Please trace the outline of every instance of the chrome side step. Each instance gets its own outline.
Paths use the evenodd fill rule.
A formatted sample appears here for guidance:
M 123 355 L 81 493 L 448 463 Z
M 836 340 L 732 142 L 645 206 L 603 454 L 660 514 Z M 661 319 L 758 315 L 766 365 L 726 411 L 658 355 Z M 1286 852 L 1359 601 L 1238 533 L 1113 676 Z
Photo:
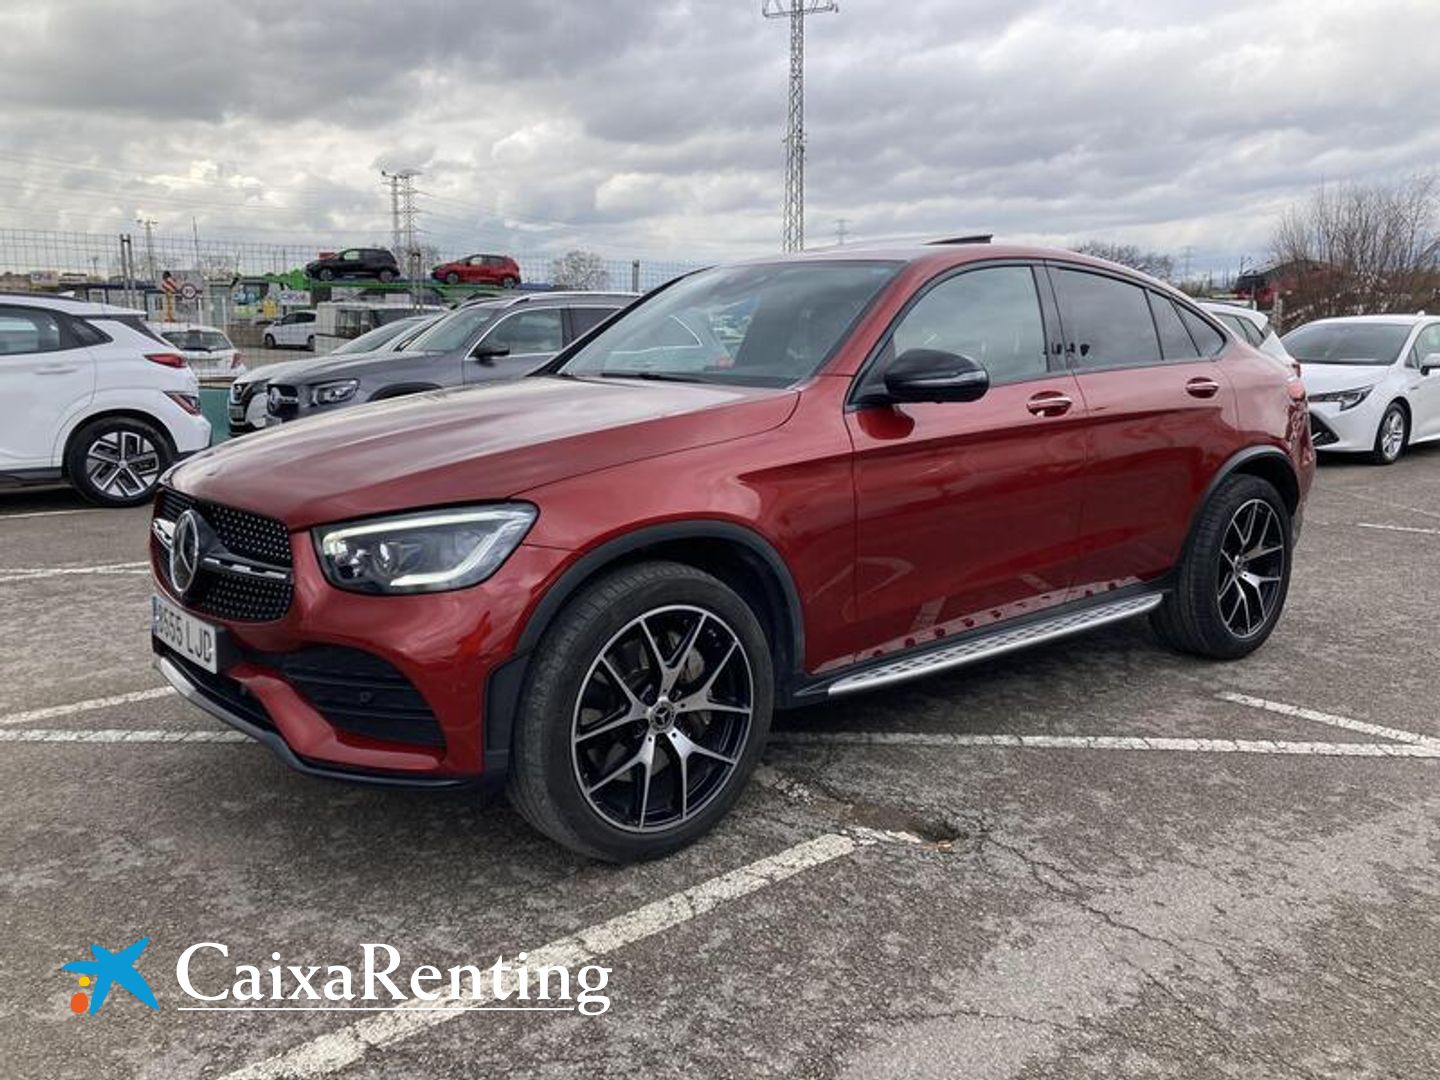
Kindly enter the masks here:
M 827 689 L 830 696 L 870 689 L 983 660 L 1006 653 L 1143 614 L 1157 607 L 1163 599 L 1162 594 L 1154 593 L 1101 604 L 1075 612 L 1029 623 L 1024 626 L 958 642 L 951 646 L 933 649 L 918 655 L 909 655 L 889 663 L 838 679 Z

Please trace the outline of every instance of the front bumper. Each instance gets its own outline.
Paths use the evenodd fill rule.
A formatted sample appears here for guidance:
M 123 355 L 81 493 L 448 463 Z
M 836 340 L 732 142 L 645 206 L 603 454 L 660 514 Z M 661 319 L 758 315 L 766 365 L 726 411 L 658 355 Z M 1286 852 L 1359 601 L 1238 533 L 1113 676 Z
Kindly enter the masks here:
M 1374 448 L 1383 406 L 1377 411 L 1373 402 L 1368 399 L 1352 409 L 1341 411 L 1337 403 L 1311 403 L 1309 408 L 1312 440 L 1316 449 L 1320 451 L 1349 452 L 1369 452 Z
M 324 579 L 308 531 L 288 535 L 293 574 L 287 590 L 259 598 L 260 582 L 194 591 L 188 601 L 169 582 L 167 552 L 159 538 L 151 535 L 152 572 L 158 589 L 170 600 L 221 631 L 225 639 L 220 674 L 205 673 L 156 643 L 156 667 L 186 698 L 228 724 L 270 746 L 287 764 L 312 775 L 424 787 L 503 781 L 510 717 L 486 706 L 497 672 L 512 671 L 525 618 L 564 564 L 565 551 L 521 545 L 494 577 L 472 588 L 445 593 L 387 596 L 355 594 L 334 588 Z M 238 529 L 225 515 L 240 513 L 192 499 L 189 504 L 227 528 Z M 167 492 L 157 503 L 157 514 L 175 512 Z M 250 535 L 248 524 L 232 534 L 240 541 Z M 514 699 L 508 681 L 505 702 Z

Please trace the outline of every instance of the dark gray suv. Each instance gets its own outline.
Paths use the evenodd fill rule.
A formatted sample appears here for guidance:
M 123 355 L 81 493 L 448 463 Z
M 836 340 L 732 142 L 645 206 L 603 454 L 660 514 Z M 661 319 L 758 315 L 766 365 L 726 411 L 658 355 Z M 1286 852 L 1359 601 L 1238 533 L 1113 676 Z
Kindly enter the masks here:
M 633 293 L 553 292 L 469 303 L 447 314 L 398 353 L 356 354 L 321 358 L 303 365 L 291 366 L 269 382 L 267 390 L 267 424 L 281 423 L 347 406 L 443 388 L 473 385 L 522 377 L 543 365 L 564 347 L 637 298 Z

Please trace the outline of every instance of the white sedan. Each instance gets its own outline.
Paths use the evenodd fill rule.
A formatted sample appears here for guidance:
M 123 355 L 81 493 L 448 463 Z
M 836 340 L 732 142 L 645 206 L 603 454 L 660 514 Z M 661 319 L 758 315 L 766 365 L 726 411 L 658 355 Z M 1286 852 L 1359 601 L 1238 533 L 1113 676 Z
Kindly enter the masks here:
M 1317 450 L 1364 452 L 1377 464 L 1393 464 L 1410 444 L 1440 439 L 1440 318 L 1417 315 L 1378 315 L 1325 319 L 1305 324 L 1284 336 L 1284 345 L 1301 364 L 1302 378 L 1309 397 L 1312 434 Z
M 241 354 L 221 329 L 205 325 L 173 322 L 164 322 L 151 325 L 158 334 L 177 349 L 197 376 L 203 378 L 230 378 L 245 373 L 246 367 Z

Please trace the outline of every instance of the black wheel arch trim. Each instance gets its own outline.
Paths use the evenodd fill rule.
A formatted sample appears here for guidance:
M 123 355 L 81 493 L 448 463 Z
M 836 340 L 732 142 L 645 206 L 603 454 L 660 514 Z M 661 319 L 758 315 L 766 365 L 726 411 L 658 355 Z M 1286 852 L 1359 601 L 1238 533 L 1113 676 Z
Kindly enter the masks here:
M 1301 493 L 1299 479 L 1292 461 L 1284 451 L 1274 446 L 1252 446 L 1239 451 L 1226 460 L 1211 479 L 1202 496 L 1195 505 L 1187 530 L 1184 551 L 1188 552 L 1203 509 L 1221 485 L 1231 477 L 1243 472 L 1245 466 L 1262 459 L 1283 465 L 1294 485 L 1297 506 L 1289 508 L 1287 494 L 1284 490 L 1279 492 L 1290 510 L 1292 539 L 1299 510 Z
M 727 521 L 703 519 L 646 526 L 616 537 L 594 548 L 570 565 L 544 594 L 529 617 L 512 657 L 493 670 L 487 680 L 483 728 L 486 772 L 506 767 L 514 722 L 531 654 L 566 602 L 599 573 L 628 556 L 645 549 L 679 541 L 719 541 L 737 544 L 764 563 L 782 592 L 784 610 L 777 614 L 789 631 L 785 646 L 786 669 L 777 665 L 775 695 L 777 706 L 789 703 L 791 688 L 803 682 L 804 634 L 799 594 L 787 564 L 768 540 L 750 528 Z
M 388 400 L 394 398 L 443 389 L 443 387 L 433 383 L 397 383 L 380 388 L 366 400 L 371 402 Z

